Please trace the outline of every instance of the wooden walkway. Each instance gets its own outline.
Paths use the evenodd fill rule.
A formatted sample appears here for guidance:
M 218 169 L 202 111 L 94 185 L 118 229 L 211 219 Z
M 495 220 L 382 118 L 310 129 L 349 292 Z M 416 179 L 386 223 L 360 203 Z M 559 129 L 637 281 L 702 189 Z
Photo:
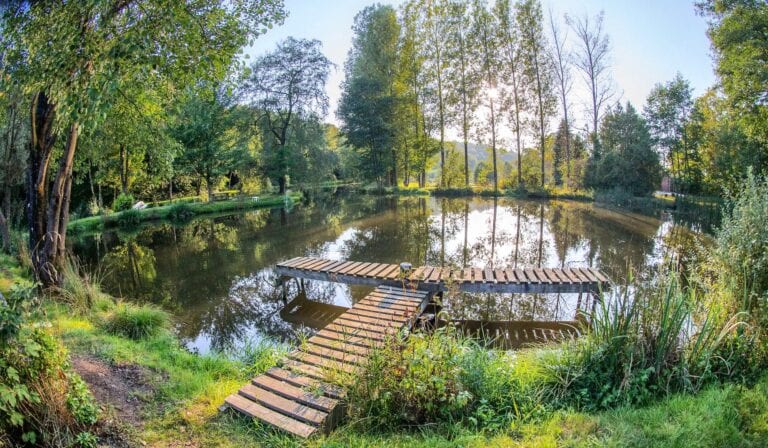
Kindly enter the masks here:
M 325 382 L 331 376 L 342 383 L 355 379 L 360 370 L 365 368 L 368 353 L 381 344 L 389 337 L 412 327 L 416 319 L 424 310 L 433 294 L 428 291 L 416 291 L 388 286 L 379 286 L 370 294 L 358 302 L 310 338 L 295 351 L 289 354 L 280 367 L 271 368 L 266 373 L 255 378 L 236 393 L 226 398 L 225 405 L 242 413 L 301 437 L 308 437 L 317 432 L 327 432 L 339 423 L 343 415 L 344 388 Z
M 283 277 L 293 277 L 353 284 L 402 286 L 405 279 L 409 288 L 434 292 L 445 291 L 453 285 L 465 292 L 518 293 L 595 293 L 608 286 L 609 278 L 598 270 L 590 268 L 569 268 L 561 269 L 539 268 L 511 269 L 469 268 L 457 270 L 451 268 L 426 266 L 415 268 L 405 278 L 401 277 L 400 266 L 396 264 L 389 264 L 331 260 L 309 257 L 298 257 L 277 264 L 275 268 L 277 273 Z
M 585 322 L 573 321 L 468 321 L 453 322 L 466 332 L 491 342 L 494 347 L 505 349 L 517 349 L 529 346 L 550 343 L 558 343 L 579 338 Z

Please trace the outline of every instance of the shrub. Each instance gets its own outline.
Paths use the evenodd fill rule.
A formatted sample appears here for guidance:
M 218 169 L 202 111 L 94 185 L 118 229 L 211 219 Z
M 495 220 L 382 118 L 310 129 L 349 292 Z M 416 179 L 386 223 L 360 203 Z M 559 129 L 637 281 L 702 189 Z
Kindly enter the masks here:
M 604 409 L 618 406 L 643 404 L 654 398 L 678 391 L 695 391 L 708 382 L 717 379 L 716 368 L 721 362 L 723 343 L 742 326 L 739 315 L 724 318 L 717 309 L 705 310 L 694 289 L 683 287 L 676 272 L 662 272 L 655 283 L 622 288 L 605 297 L 591 317 L 591 331 L 588 336 L 565 347 L 560 361 L 551 365 L 552 376 L 559 379 L 559 393 L 563 402 L 587 410 Z
M 32 311 L 34 300 L 30 290 L 17 290 L 10 297 L 7 304 L 0 304 L 4 318 L 13 315 L 13 319 L 4 320 L 4 330 L 0 336 L 0 433 L 5 434 L 13 446 L 29 445 L 42 446 L 71 446 L 76 440 L 76 436 L 96 423 L 98 416 L 97 408 L 89 391 L 78 375 L 72 371 L 67 361 L 67 354 L 61 343 L 48 332 Z
M 115 199 L 113 205 L 113 211 L 123 211 L 131 209 L 131 208 L 135 202 L 135 200 L 133 196 L 129 194 L 121 193 Z
M 154 336 L 158 334 L 169 327 L 170 322 L 168 314 L 164 311 L 148 305 L 137 306 L 128 304 L 119 304 L 115 310 L 106 319 L 103 325 L 105 330 L 109 333 L 130 338 L 136 340 L 142 339 Z
M 138 210 L 130 209 L 119 213 L 117 217 L 117 221 L 119 226 L 124 227 L 133 227 L 138 226 L 141 222 L 141 212 Z
M 541 401 L 545 376 L 532 352 L 513 354 L 486 349 L 476 341 L 462 335 L 453 327 L 444 327 L 429 333 L 414 333 L 402 346 L 396 338 L 388 342 L 371 354 L 366 372 L 349 389 L 350 412 L 355 417 L 375 426 L 390 427 L 405 424 L 453 423 L 460 421 L 473 427 L 500 428 L 507 426 L 511 421 L 529 419 L 543 409 Z
M 176 203 L 169 207 L 168 214 L 168 219 L 174 222 L 184 222 L 189 220 L 195 214 L 190 205 L 186 202 L 180 202 Z
M 716 287 L 737 299 L 734 304 L 737 309 L 749 312 L 763 329 L 768 329 L 768 224 L 768 178 L 755 177 L 750 170 L 741 191 L 732 195 L 727 204 L 727 209 L 723 217 L 722 225 L 716 236 L 717 244 L 713 254 L 712 276 L 716 278 Z

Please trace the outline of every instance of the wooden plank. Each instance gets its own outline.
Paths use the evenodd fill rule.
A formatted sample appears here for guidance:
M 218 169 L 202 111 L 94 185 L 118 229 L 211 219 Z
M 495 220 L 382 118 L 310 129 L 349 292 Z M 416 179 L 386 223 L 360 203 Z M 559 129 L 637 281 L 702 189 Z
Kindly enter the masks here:
M 321 395 L 316 395 L 300 387 L 297 387 L 284 381 L 279 380 L 269 375 L 260 375 L 252 380 L 252 384 L 288 399 L 327 413 L 329 413 L 339 404 L 339 400 Z
M 238 391 L 238 394 L 274 411 L 282 413 L 296 420 L 316 426 L 322 425 L 328 414 L 327 413 L 290 400 L 251 384 L 247 384 Z
M 367 309 L 363 306 L 356 305 L 356 306 L 348 310 L 345 314 L 373 319 L 396 322 L 402 324 L 409 319 L 401 313 L 396 313 L 385 311 L 372 311 L 371 309 Z
M 461 272 L 461 282 L 464 283 L 472 283 L 472 275 L 471 269 L 467 268 L 463 268 Z
M 370 265 L 364 269 L 358 272 L 357 275 L 363 276 L 366 277 L 373 277 L 372 273 L 382 267 L 380 263 L 370 263 Z
M 332 372 L 343 372 L 351 374 L 357 374 L 360 370 L 360 366 L 340 361 L 328 359 L 323 357 L 299 351 L 295 351 L 288 354 L 288 357 L 295 360 L 318 367 L 325 370 L 329 370 Z
M 415 310 L 414 306 L 398 301 L 394 301 L 387 299 L 369 296 L 363 299 L 357 303 L 360 304 L 364 304 L 372 307 L 379 308 L 383 310 L 388 310 L 402 312 L 411 313 Z
M 588 269 L 582 268 L 573 268 L 576 270 L 580 273 L 583 278 L 586 278 L 589 283 L 598 283 L 599 281 Z
M 441 273 L 443 268 L 439 267 L 434 267 L 432 271 L 426 281 L 427 281 L 431 283 L 435 283 L 439 281 Z
M 287 260 L 276 264 L 279 266 L 291 267 L 292 265 L 302 259 L 302 257 L 295 257 L 288 260 Z
M 405 288 L 397 286 L 389 286 L 381 285 L 374 290 L 377 292 L 384 292 L 396 294 L 400 296 L 404 296 L 422 300 L 429 294 L 424 291 Z
M 381 345 L 381 341 L 372 339 L 357 335 L 350 334 L 330 329 L 327 326 L 316 333 L 313 337 L 322 337 L 332 341 L 344 344 L 357 345 L 366 348 L 374 348 Z
M 394 265 L 390 265 L 390 268 L 381 273 L 382 277 L 389 279 L 398 279 L 400 275 L 400 266 L 396 264 L 392 264 Z
M 519 283 L 519 281 L 516 276 L 513 268 L 507 268 L 505 271 L 507 279 L 508 279 L 508 283 Z
M 339 340 L 322 337 L 316 335 L 309 338 L 307 342 L 324 347 L 361 356 L 367 356 L 370 352 L 370 348 L 352 344 L 347 344 Z
M 524 270 L 527 280 L 528 278 L 528 283 L 535 284 L 539 284 L 541 283 L 537 276 L 536 275 L 533 269 L 529 268 L 525 268 Z
M 363 262 L 362 264 L 351 270 L 346 274 L 351 275 L 353 275 L 358 276 L 360 272 L 361 272 L 369 268 L 373 263 L 367 262 Z
M 308 257 L 302 257 L 300 261 L 296 263 L 292 266 L 294 269 L 302 269 L 302 266 L 312 263 L 315 259 Z
M 296 372 L 311 378 L 318 380 L 324 380 L 326 376 L 326 372 L 321 368 L 313 365 L 308 364 L 292 359 L 287 359 L 283 361 L 283 367 L 291 371 Z
M 329 359 L 335 361 L 349 364 L 362 365 L 367 361 L 367 357 L 353 354 L 309 343 L 305 343 L 300 346 L 300 351 Z
M 423 278 L 424 274 L 424 270 L 425 271 L 427 267 L 425 266 L 420 266 L 415 269 L 409 278 L 411 280 L 419 280 L 419 281 Z
M 331 323 L 323 329 L 326 329 L 347 335 L 352 336 L 357 336 L 363 338 L 369 339 L 380 342 L 385 340 L 385 336 L 383 333 L 376 331 L 364 330 L 359 328 L 351 327 L 344 325 L 340 325 L 335 323 Z
M 331 273 L 333 269 L 346 263 L 346 261 L 337 261 L 326 267 L 323 269 L 328 273 L 330 274 Z
M 345 325 L 364 325 L 368 327 L 379 327 L 386 330 L 380 330 L 385 332 L 389 329 L 398 329 L 402 326 L 402 322 L 400 322 L 372 317 L 368 317 L 345 313 L 337 318 L 334 323 Z
M 570 285 L 572 283 L 568 277 L 560 270 L 555 270 L 554 272 L 560 280 L 561 283 L 566 285 Z
M 412 314 L 411 309 L 400 310 L 389 308 L 370 305 L 368 303 L 358 302 L 351 310 L 360 311 L 369 315 L 381 316 L 383 318 L 388 318 L 407 319 L 410 314 Z
M 372 276 L 380 278 L 386 278 L 385 272 L 386 273 L 388 272 L 395 266 L 391 264 L 381 264 L 381 268 L 374 272 L 373 271 Z
M 304 375 L 298 374 L 278 367 L 274 367 L 267 370 L 264 375 L 269 376 L 290 385 L 304 389 L 310 389 L 322 391 L 324 395 L 333 399 L 340 400 L 346 398 L 346 391 L 342 388 L 338 386 L 322 382 Z
M 350 261 L 346 261 L 342 263 L 329 269 L 329 273 L 334 274 L 346 272 L 346 269 L 353 265 L 355 262 Z
M 506 277 L 503 269 L 494 269 L 494 277 L 497 283 L 507 283 L 507 279 Z
M 307 438 L 317 431 L 317 428 L 306 424 L 271 410 L 239 395 L 233 394 L 225 399 L 226 404 L 236 410 L 253 418 L 256 418 L 297 436 Z
M 518 282 L 519 283 L 523 284 L 528 282 L 528 280 L 523 269 L 515 268 L 514 270 L 516 278 L 517 278 Z
M 317 270 L 315 266 L 320 266 L 326 264 L 328 260 L 322 259 L 312 258 L 311 261 L 310 261 L 302 266 L 301 269 L 306 270 Z
M 394 289 L 389 290 L 378 288 L 368 295 L 371 295 L 376 297 L 387 298 L 393 300 L 416 304 L 420 303 L 424 300 L 425 296 L 414 296 L 405 291 Z
M 533 270 L 538 277 L 541 283 L 551 284 L 552 282 L 547 276 L 542 268 L 534 268 Z

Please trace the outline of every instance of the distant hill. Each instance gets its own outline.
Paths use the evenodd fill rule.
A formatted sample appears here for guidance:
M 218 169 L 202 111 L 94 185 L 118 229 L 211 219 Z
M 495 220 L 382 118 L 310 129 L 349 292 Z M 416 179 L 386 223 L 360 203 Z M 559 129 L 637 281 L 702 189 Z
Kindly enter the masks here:
M 468 145 L 468 157 L 470 173 L 473 173 L 478 163 L 484 160 L 491 164 L 490 146 L 470 142 Z M 518 159 L 516 153 L 499 149 L 497 154 L 498 158 L 497 162 L 500 170 L 504 162 L 514 162 Z M 434 159 L 433 168 L 427 174 L 428 179 L 433 181 L 439 177 L 439 152 Z M 448 141 L 446 144 L 446 149 L 450 150 L 452 144 L 463 160 L 464 149 L 463 142 Z
M 468 143 L 468 159 L 470 172 L 473 172 L 475 168 L 480 161 L 486 160 L 490 163 L 491 161 L 490 146 L 474 143 Z M 517 153 L 502 150 L 498 150 L 497 154 L 498 158 L 497 163 L 502 164 L 505 162 L 512 162 L 517 160 Z M 463 156 L 464 148 L 463 142 L 448 142 L 448 145 L 453 144 L 457 152 Z

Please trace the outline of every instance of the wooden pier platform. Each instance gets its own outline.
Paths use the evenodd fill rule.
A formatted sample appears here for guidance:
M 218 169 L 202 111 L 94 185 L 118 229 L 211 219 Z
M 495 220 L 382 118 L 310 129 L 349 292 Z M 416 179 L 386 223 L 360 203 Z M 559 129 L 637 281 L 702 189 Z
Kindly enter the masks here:
M 283 361 L 282 366 L 269 369 L 266 373 L 255 378 L 236 393 L 226 398 L 226 406 L 291 433 L 306 438 L 318 432 L 327 432 L 340 422 L 343 415 L 345 392 L 343 385 L 345 377 L 354 380 L 356 373 L 365 368 L 368 353 L 391 336 L 411 328 L 430 300 L 432 293 L 428 291 L 417 291 L 389 286 L 379 286 L 374 291 L 347 310 L 309 339 Z M 342 384 L 330 384 L 326 381 L 329 376 L 340 379 Z
M 453 285 L 463 292 L 508 293 L 597 293 L 608 286 L 609 280 L 607 276 L 595 268 L 567 268 L 563 269 L 535 268 L 515 269 L 511 268 L 483 269 L 475 267 L 455 270 L 451 268 L 426 266 L 415 268 L 402 278 L 399 264 L 370 263 L 349 261 L 339 261 L 308 257 L 298 257 L 276 264 L 275 271 L 282 276 L 355 284 L 402 286 L 405 279 L 409 288 L 435 292 L 445 291 Z

